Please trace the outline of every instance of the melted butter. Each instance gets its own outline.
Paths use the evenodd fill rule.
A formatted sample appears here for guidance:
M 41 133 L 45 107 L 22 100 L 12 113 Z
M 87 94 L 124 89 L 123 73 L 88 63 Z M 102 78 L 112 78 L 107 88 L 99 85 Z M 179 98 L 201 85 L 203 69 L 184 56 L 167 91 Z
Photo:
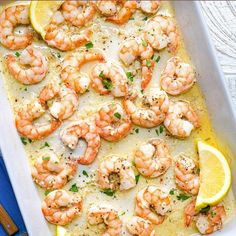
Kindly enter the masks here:
M 70 225 L 66 226 L 67 230 L 73 235 L 87 235 L 91 236 L 96 235 L 101 235 L 104 230 L 104 226 L 89 226 L 86 222 L 86 213 L 90 205 L 95 204 L 108 204 L 117 209 L 123 222 L 128 222 L 134 213 L 134 200 L 137 192 L 146 186 L 152 184 L 157 185 L 168 192 L 172 189 L 176 189 L 173 177 L 173 165 L 163 176 L 153 179 L 146 179 L 141 176 L 136 187 L 124 193 L 118 192 L 112 197 L 108 196 L 103 193 L 95 186 L 96 170 L 99 164 L 107 155 L 115 154 L 132 161 L 135 149 L 141 144 L 150 138 L 162 138 L 167 142 L 170 148 L 173 158 L 176 159 L 181 152 L 189 155 L 197 161 L 196 140 L 202 140 L 214 146 L 221 148 L 230 160 L 230 154 L 228 150 L 219 143 L 212 127 L 203 96 L 197 83 L 190 91 L 185 94 L 175 97 L 170 98 L 174 100 L 185 100 L 190 101 L 198 114 L 201 122 L 201 127 L 193 132 L 189 138 L 181 140 L 169 136 L 166 131 L 160 132 L 160 127 L 149 129 L 145 129 L 138 127 L 134 127 L 131 133 L 122 140 L 116 143 L 107 142 L 103 140 L 96 160 L 89 166 L 79 166 L 76 176 L 66 185 L 64 189 L 69 190 L 72 184 L 76 183 L 79 188 L 79 193 L 73 194 L 81 194 L 84 198 L 84 203 L 82 216 L 74 220 Z M 63 53 L 55 49 L 50 48 L 43 42 L 35 37 L 33 46 L 42 51 L 47 57 L 49 61 L 49 71 L 46 78 L 40 84 L 29 86 L 25 86 L 17 82 L 7 71 L 4 61 L 4 56 L 11 52 L 3 47 L 0 47 L 1 72 L 12 108 L 15 111 L 27 103 L 37 98 L 39 91 L 48 83 L 54 81 L 60 81 L 60 66 L 63 59 L 68 53 Z M 113 101 L 120 102 L 120 99 L 115 99 L 111 96 L 101 96 L 90 89 L 90 91 L 80 96 L 78 109 L 73 116 L 63 123 L 61 127 L 51 135 L 43 140 L 35 141 L 24 146 L 28 156 L 30 165 L 32 165 L 35 159 L 40 156 L 46 156 L 52 151 L 60 157 L 71 155 L 71 151 L 60 142 L 59 133 L 64 126 L 79 119 L 84 119 L 93 116 L 101 106 L 105 103 Z M 142 19 L 146 17 L 138 11 L 134 16 L 134 20 L 130 20 L 126 25 L 119 27 L 106 22 L 101 18 L 96 18 L 90 25 L 95 29 L 93 40 L 94 47 L 101 49 L 109 62 L 113 62 L 122 66 L 118 57 L 118 49 L 121 42 L 127 38 L 135 34 L 139 34 L 141 29 L 146 22 Z M 191 199 L 182 202 L 177 200 L 178 191 L 175 191 L 175 195 L 171 195 L 172 206 L 172 210 L 163 224 L 155 227 L 157 234 L 161 235 L 176 236 L 193 235 L 198 232 L 194 226 L 187 228 L 184 227 L 183 218 L 183 209 Z M 161 56 L 159 63 L 155 67 L 153 78 L 147 89 L 159 86 L 159 76 L 164 67 L 166 62 L 172 56 L 164 50 L 155 54 Z M 231 190 L 224 200 L 224 204 L 227 212 L 227 222 L 231 219 L 235 213 L 235 201 Z M 135 82 L 135 87 L 139 88 L 140 82 L 140 73 L 137 69 L 141 66 L 138 63 L 133 66 L 125 69 L 136 73 Z M 174 15 L 174 10 L 168 2 L 164 1 L 159 13 L 169 15 Z M 182 41 L 178 54 L 184 61 L 191 63 L 190 59 Z M 86 64 L 80 71 L 87 72 L 96 62 Z M 38 188 L 40 196 L 44 199 L 44 190 Z M 126 230 L 124 223 L 122 235 L 129 235 Z M 50 225 L 53 235 L 55 235 L 55 226 Z M 84 169 L 89 175 L 88 177 L 82 174 Z M 85 146 L 81 144 L 77 149 L 81 149 Z M 45 146 L 46 141 L 50 147 Z

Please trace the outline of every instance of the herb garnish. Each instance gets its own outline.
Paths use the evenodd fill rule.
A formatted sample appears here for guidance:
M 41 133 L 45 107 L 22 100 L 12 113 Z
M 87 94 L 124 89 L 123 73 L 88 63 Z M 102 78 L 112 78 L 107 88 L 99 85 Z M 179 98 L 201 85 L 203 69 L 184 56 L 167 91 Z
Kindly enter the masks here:
M 83 169 L 82 173 L 84 176 L 89 177 L 88 173 L 84 170 Z
M 20 57 L 21 54 L 19 52 L 15 52 L 16 57 Z
M 93 46 L 94 46 L 92 42 L 87 42 L 89 43 L 85 44 L 85 47 L 88 49 L 93 48 Z
M 105 89 L 110 90 L 111 90 L 112 86 L 113 88 L 112 82 L 108 79 L 104 79 L 103 78 L 102 83 Z
M 182 193 L 180 193 L 180 194 L 176 196 L 178 200 L 182 201 L 182 202 L 192 197 L 187 195 L 186 195 Z
M 77 183 L 73 184 L 69 190 L 69 191 L 74 192 L 78 192 L 78 188 L 76 184 Z
M 46 143 L 45 141 L 44 145 L 43 145 L 39 148 L 42 149 L 46 147 L 50 147 L 50 146 L 47 141 Z
M 138 184 L 140 177 L 140 175 L 136 175 L 135 178 L 136 184 Z
M 128 79 L 132 82 L 134 81 L 134 74 L 133 76 L 132 72 L 127 72 L 126 75 Z
M 121 119 L 121 114 L 117 112 L 113 114 L 115 115 L 114 116 L 119 119 Z
M 109 189 L 105 189 L 102 191 L 101 192 L 109 196 L 113 196 L 115 194 L 115 190 Z

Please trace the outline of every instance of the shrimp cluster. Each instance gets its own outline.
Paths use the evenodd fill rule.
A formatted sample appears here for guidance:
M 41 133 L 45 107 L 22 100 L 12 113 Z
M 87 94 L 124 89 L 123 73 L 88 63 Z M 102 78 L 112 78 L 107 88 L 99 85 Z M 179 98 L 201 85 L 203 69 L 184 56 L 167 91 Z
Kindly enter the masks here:
M 148 21 L 146 26 L 144 30 L 144 38 L 152 47 L 153 48 L 157 50 L 161 50 L 167 47 L 168 47 L 171 52 L 174 53 L 176 52 L 179 42 L 179 36 L 177 31 L 176 22 L 175 24 L 173 17 L 163 16 L 160 15 L 153 18 L 149 21 Z
M 82 197 L 77 192 L 81 192 L 81 187 L 75 181 L 69 191 L 63 190 L 75 176 L 79 165 L 91 165 L 91 169 L 96 168 L 95 198 L 98 199 L 105 194 L 114 196 L 112 203 L 120 203 L 119 196 L 135 196 L 134 213 L 127 222 L 122 222 L 124 216 L 114 208 L 107 205 L 90 205 L 87 214 L 88 225 L 106 225 L 102 236 L 120 236 L 125 225 L 130 234 L 140 236 L 155 236 L 154 225 L 162 224 L 171 210 L 171 196 L 161 187 L 147 183 L 157 181 L 161 184 L 169 178 L 173 158 L 169 146 L 173 138 L 187 138 L 193 130 L 200 127 L 200 119 L 189 102 L 167 97 L 183 94 L 190 90 L 196 81 L 196 75 L 193 67 L 177 56 L 180 39 L 176 23 L 173 17 L 156 14 L 161 6 L 161 1 L 112 0 L 87 1 L 78 1 L 64 0 L 51 16 L 49 24 L 44 27 L 42 38 L 51 49 L 43 49 L 47 54 L 40 52 L 41 45 L 37 33 L 29 28 L 30 22 L 29 6 L 21 4 L 4 8 L 0 15 L 0 43 L 7 49 L 20 51 L 6 55 L 6 67 L 13 78 L 22 84 L 31 85 L 33 97 L 36 89 L 41 88 L 36 101 L 17 111 L 15 123 L 19 134 L 31 140 L 39 140 L 51 135 L 65 120 L 74 120 L 61 129 L 59 136 L 63 144 L 61 156 L 53 152 L 53 148 L 32 160 L 31 174 L 35 183 L 49 192 L 42 201 L 42 212 L 49 223 L 57 225 L 66 225 L 82 214 Z M 186 228 L 194 223 L 201 234 L 210 234 L 222 228 L 226 215 L 224 205 L 207 206 L 198 213 L 195 208 L 196 201 L 194 200 L 184 208 L 183 214 Z M 188 194 L 198 195 L 200 182 L 197 163 L 190 157 L 181 155 L 175 161 L 173 178 L 178 189 Z M 170 53 L 164 54 L 162 58 L 170 57 L 158 78 L 154 77 L 156 53 L 167 48 Z M 163 123 L 167 131 L 165 139 L 153 138 L 153 129 Z M 104 153 L 121 149 L 129 137 L 129 149 L 136 145 L 134 150 L 129 150 L 126 155 Z M 108 49 L 112 52 L 119 45 L 117 62 L 106 55 Z M 140 83 L 132 80 L 129 75 L 136 76 L 140 75 Z M 87 184 L 95 181 L 84 182 L 84 196 L 88 193 Z M 126 24 L 133 15 L 140 20 Z M 17 33 L 18 25 L 23 25 L 25 31 Z M 140 144 L 138 139 L 144 133 L 145 142 Z M 85 172 L 89 167 L 81 173 L 88 179 L 93 177 Z M 94 21 L 97 13 L 105 18 Z M 49 71 L 55 67 L 59 77 Z M 59 53 L 61 60 L 55 60 L 58 50 L 63 51 Z M 85 63 L 90 73 L 83 73 Z M 148 129 L 134 128 L 134 132 L 130 132 L 134 125 Z M 145 185 L 135 193 L 135 186 Z M 119 38 L 118 42 L 112 39 L 113 35 Z M 102 50 L 94 47 L 103 44 Z M 93 30 L 99 37 L 93 38 Z M 140 90 L 136 90 L 138 84 L 142 84 Z M 86 143 L 85 147 L 80 143 L 81 139 Z M 78 109 L 80 100 L 84 104 Z M 91 116 L 84 119 L 84 113 Z M 111 141 L 117 145 L 114 150 Z M 159 177 L 160 181 L 149 179 Z M 100 32 L 105 28 L 106 35 Z M 100 150 L 101 143 L 106 146 Z M 69 149 L 68 158 L 64 157 Z M 74 184 L 78 191 L 73 191 Z M 140 14 L 145 17 L 141 21 Z M 52 57 L 54 61 L 48 65 Z M 174 136 L 169 139 L 168 134 Z M 156 85 L 151 87 L 153 83 L 160 84 Z M 89 102 L 90 97 L 94 103 Z M 126 29 L 133 26 L 132 30 Z M 89 196 L 86 200 L 91 201 Z M 105 21 L 105 25 L 100 25 Z M 156 62 L 160 59 L 159 55 Z
M 171 102 L 166 117 L 164 121 L 164 124 L 168 131 L 174 136 L 176 136 L 180 138 L 185 138 L 189 136 L 191 132 L 194 128 L 199 128 L 200 126 L 199 119 L 197 115 L 189 103 L 184 101 L 179 101 L 177 102 Z
M 126 111 L 130 116 L 133 123 L 139 126 L 147 128 L 151 128 L 157 126 L 162 123 L 165 119 L 168 111 L 169 105 L 169 100 L 167 94 L 163 91 L 156 89 L 152 88 L 147 95 L 142 95 L 141 100 L 142 98 L 142 106 L 140 107 L 136 106 L 135 102 L 136 98 L 137 100 L 138 94 L 134 92 L 128 95 L 124 101 L 123 102 L 124 107 Z
M 142 75 L 141 88 L 145 89 L 149 83 L 151 81 L 154 67 L 154 63 L 152 59 L 154 52 L 153 48 L 144 40 L 140 38 L 131 38 L 124 41 L 125 42 L 121 44 L 119 51 L 119 56 L 121 60 L 126 66 L 130 65 L 139 58 L 141 61 Z
M 154 236 L 155 234 L 155 232 L 153 228 L 152 223 L 148 220 L 146 220 L 140 217 L 136 216 L 133 216 L 129 222 L 128 222 L 126 226 L 130 234 L 131 233 L 132 235 L 145 236 Z
M 188 204 L 185 208 L 184 211 L 184 216 L 185 224 L 188 228 L 194 220 L 195 223 L 197 228 L 201 234 L 210 234 L 216 231 L 221 229 L 225 220 L 226 214 L 224 207 L 222 204 L 218 204 L 214 206 L 210 207 L 204 212 L 197 212 L 195 209 L 195 200 L 194 200 Z
M 134 160 L 135 165 L 137 169 L 142 175 L 147 177 L 154 178 L 159 176 L 163 174 L 167 171 L 171 164 L 172 160 L 169 149 L 167 145 L 164 140 L 158 139 L 150 139 L 150 140 L 143 144 L 136 150 Z
M 81 214 L 82 206 L 82 201 L 81 197 L 77 196 L 73 196 L 64 190 L 54 190 L 48 194 L 42 203 L 42 211 L 46 219 L 52 224 L 61 225 L 65 225 L 71 222 L 75 217 L 80 215 Z
M 87 215 L 87 219 L 90 225 L 95 225 L 103 223 L 106 225 L 106 231 L 101 235 L 104 236 L 117 236 L 121 235 L 122 227 L 122 222 L 119 217 L 118 212 L 112 208 L 107 206 L 92 206 L 88 211 Z
M 103 94 L 107 94 L 111 93 L 114 97 L 122 97 L 126 95 L 127 94 L 128 86 L 128 82 L 127 77 L 125 73 L 122 68 L 114 64 L 108 65 L 110 64 L 104 63 L 99 63 L 92 68 L 90 75 L 92 82 L 92 86 L 98 93 Z
M 50 154 L 50 155 L 39 157 L 35 162 L 32 168 L 32 176 L 36 184 L 37 184 L 41 187 L 50 190 L 59 189 L 65 186 L 69 180 L 73 178 L 76 172 L 77 166 L 77 162 L 67 159 L 69 160 L 62 161 L 54 154 Z
M 104 61 L 104 56 L 100 51 L 96 50 L 89 50 L 88 52 L 86 51 L 80 51 L 70 54 L 69 54 L 68 58 L 67 56 L 63 62 L 61 73 L 61 77 L 63 82 L 69 87 L 73 89 L 76 93 L 84 93 L 89 87 L 90 83 L 90 79 L 85 73 L 85 75 L 80 72 L 80 67 L 86 63 L 93 61 Z
M 19 60 L 16 56 L 11 54 L 7 55 L 6 60 L 6 64 L 10 74 L 17 80 L 22 83 L 26 85 L 35 84 L 41 82 L 45 77 L 48 70 L 48 63 L 45 57 L 42 53 L 31 46 L 29 46 L 25 50 L 24 49 L 20 55 Z
M 171 209 L 170 202 L 170 198 L 167 193 L 164 192 L 154 185 L 151 185 L 147 187 L 138 192 L 138 193 L 136 197 L 136 202 L 135 211 L 138 216 L 148 220 L 157 225 L 162 223 L 165 219 L 167 214 L 170 210 Z
M 132 127 L 132 124 L 130 118 L 126 113 L 120 104 L 116 103 L 112 103 L 102 106 L 102 107 L 98 112 L 96 120 L 96 124 L 99 129 L 99 133 L 101 137 L 108 141 L 116 141 L 120 140 L 126 136 L 127 136 L 129 132 Z
M 61 11 L 56 11 L 58 12 L 55 12 L 51 19 L 50 23 L 46 28 L 46 33 L 44 39 L 46 43 L 50 46 L 54 47 L 62 51 L 69 51 L 77 48 L 83 45 L 89 41 L 92 33 L 90 29 L 81 30 L 80 32 L 74 32 L 73 27 L 71 30 L 70 27 L 65 24 L 65 19 Z
M 175 167 L 175 180 L 178 187 L 182 190 L 188 193 L 195 195 L 198 193 L 200 184 L 199 175 L 196 173 L 197 169 L 195 164 L 193 160 L 190 158 L 186 156 L 181 156 L 181 157 L 177 159 Z
M 194 85 L 195 81 L 196 81 L 195 76 L 193 69 L 189 64 L 182 62 L 180 58 L 178 57 L 173 57 L 167 61 L 167 64 L 161 75 L 160 82 L 161 86 L 165 92 L 166 91 L 169 94 L 174 95 L 178 95 L 187 91 Z
M 76 124 L 71 124 L 66 127 L 60 132 L 60 136 L 63 143 L 71 149 L 73 150 L 76 148 L 80 138 L 84 139 L 86 141 L 87 145 L 87 146 L 86 150 L 84 154 L 77 157 L 74 159 L 77 159 L 80 164 L 87 165 L 92 163 L 95 159 L 97 155 L 98 151 L 100 147 L 100 138 L 97 127 L 92 122 L 91 124 L 85 121 L 80 120 L 75 123 Z
M 26 107 L 18 111 L 16 118 L 16 127 L 19 133 L 23 136 L 33 140 L 38 140 L 46 137 L 49 135 L 59 127 L 61 123 L 60 121 L 52 118 L 49 122 L 37 124 L 34 124 L 34 121 L 44 115 L 46 111 L 44 107 L 41 105 L 39 101 L 36 101 L 36 102 L 28 104 Z
M 121 191 L 127 190 L 131 188 L 135 187 L 136 184 L 134 171 L 130 162 L 120 157 L 114 155 L 101 162 L 97 172 L 97 180 L 98 184 L 101 189 L 110 189 L 114 190 L 118 189 Z
M 19 5 L 15 6 L 12 6 L 8 7 L 1 13 L 0 18 L 0 41 L 3 46 L 12 50 L 24 49 L 25 48 L 32 43 L 33 39 L 33 32 L 26 28 L 23 33 L 23 34 L 16 35 L 14 32 L 14 28 L 19 25 L 28 25 L 30 24 L 29 15 L 29 6 L 27 5 Z
M 62 120 L 69 118 L 76 111 L 79 101 L 78 97 L 74 90 L 69 88 L 64 85 L 61 85 L 52 83 L 47 85 L 46 85 L 40 93 L 39 95 L 39 99 L 41 103 L 45 106 L 47 105 L 47 102 L 55 98 L 57 98 L 56 99 L 49 108 L 49 110 L 53 117 L 57 119 Z

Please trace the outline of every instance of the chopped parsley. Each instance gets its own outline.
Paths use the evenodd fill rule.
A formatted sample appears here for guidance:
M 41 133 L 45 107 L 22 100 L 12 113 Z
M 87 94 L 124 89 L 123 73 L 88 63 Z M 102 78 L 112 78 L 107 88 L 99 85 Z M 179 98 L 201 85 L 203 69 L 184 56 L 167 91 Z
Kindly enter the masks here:
M 44 195 L 46 196 L 52 191 L 49 190 L 45 190 Z
M 169 192 L 170 195 L 174 195 L 174 194 L 176 190 L 177 189 L 171 189 Z
M 164 129 L 165 128 L 161 125 L 159 128 L 160 135 L 162 132 L 163 134 Z
M 88 49 L 94 48 L 92 47 L 94 46 L 92 42 L 87 42 L 89 43 L 85 44 L 85 47 Z
M 50 157 L 46 156 L 47 157 L 42 157 L 42 160 L 47 161 L 51 160 L 50 159 Z
M 61 58 L 61 55 L 58 51 L 56 55 L 58 58 Z
M 109 196 L 113 196 L 115 194 L 115 190 L 109 189 L 105 189 L 102 191 L 101 192 Z
M 178 200 L 182 201 L 182 202 L 192 197 L 187 195 L 186 195 L 182 193 L 180 193 L 180 194 L 176 196 Z
M 155 131 L 158 136 L 163 133 L 164 129 L 164 126 L 160 125 L 157 130 L 156 128 Z
M 205 207 L 200 210 L 201 213 L 205 213 L 209 211 L 210 210 L 210 206 L 209 205 Z
M 157 129 L 155 129 L 156 134 L 159 136 L 159 130 Z
M 135 178 L 136 184 L 138 184 L 140 177 L 140 175 L 136 175 Z
M 102 70 L 99 75 L 100 78 L 105 78 L 105 76 Z
M 148 20 L 148 19 L 147 15 L 146 17 L 145 17 L 141 20 L 146 21 Z
M 156 60 L 155 60 L 157 64 L 159 62 L 161 57 L 159 55 Z
M 50 146 L 47 141 L 46 143 L 45 141 L 44 145 L 43 145 L 39 148 L 42 149 L 46 147 L 50 147 Z
M 145 47 L 149 46 L 148 45 L 146 41 L 144 40 L 142 40 L 142 45 Z
M 24 137 L 21 137 L 21 142 L 25 145 L 29 144 L 27 143 L 32 143 L 32 140 Z
M 16 57 L 20 57 L 21 54 L 19 52 L 15 52 Z
M 138 134 L 139 132 L 139 128 L 137 128 L 133 131 L 136 131 L 134 132 Z
M 104 79 L 103 78 L 102 83 L 105 89 L 110 90 L 111 90 L 112 86 L 113 88 L 112 82 L 108 79 Z
M 74 192 L 78 192 L 78 188 L 76 184 L 77 183 L 73 184 L 69 190 L 69 191 Z
M 126 212 L 124 211 L 118 216 L 122 216 L 125 215 Z
M 115 115 L 114 116 L 119 119 L 121 119 L 121 114 L 117 112 L 113 114 Z
M 147 59 L 149 60 L 146 60 L 146 64 L 148 68 L 149 67 L 150 69 L 151 65 L 151 60 Z
M 128 20 L 134 20 L 134 17 L 132 17 Z
M 128 79 L 132 82 L 134 81 L 134 74 L 133 76 L 132 72 L 127 72 L 126 75 Z
M 84 170 L 83 169 L 82 173 L 84 176 L 89 177 L 88 173 Z

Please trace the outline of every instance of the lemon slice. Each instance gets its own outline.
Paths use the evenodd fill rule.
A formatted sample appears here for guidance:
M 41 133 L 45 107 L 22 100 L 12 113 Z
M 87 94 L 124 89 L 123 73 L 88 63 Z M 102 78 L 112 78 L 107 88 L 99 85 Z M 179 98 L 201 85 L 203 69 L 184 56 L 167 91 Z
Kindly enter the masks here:
M 67 232 L 66 228 L 62 226 L 57 225 L 56 230 L 56 236 L 70 236 L 71 234 Z
M 195 205 L 196 210 L 200 210 L 208 205 L 214 205 L 218 203 L 223 200 L 229 189 L 231 185 L 231 173 L 230 168 L 226 159 L 220 151 L 213 147 L 209 145 L 199 141 L 198 144 L 198 148 L 200 163 L 200 187 L 196 202 L 196 207 Z
M 30 7 L 30 17 L 31 23 L 34 29 L 39 33 L 40 33 L 43 38 L 44 38 L 46 32 L 45 31 L 45 26 L 47 26 L 50 22 L 50 20 L 54 12 L 55 13 L 56 12 L 64 1 L 47 1 L 35 0 L 31 0 Z

